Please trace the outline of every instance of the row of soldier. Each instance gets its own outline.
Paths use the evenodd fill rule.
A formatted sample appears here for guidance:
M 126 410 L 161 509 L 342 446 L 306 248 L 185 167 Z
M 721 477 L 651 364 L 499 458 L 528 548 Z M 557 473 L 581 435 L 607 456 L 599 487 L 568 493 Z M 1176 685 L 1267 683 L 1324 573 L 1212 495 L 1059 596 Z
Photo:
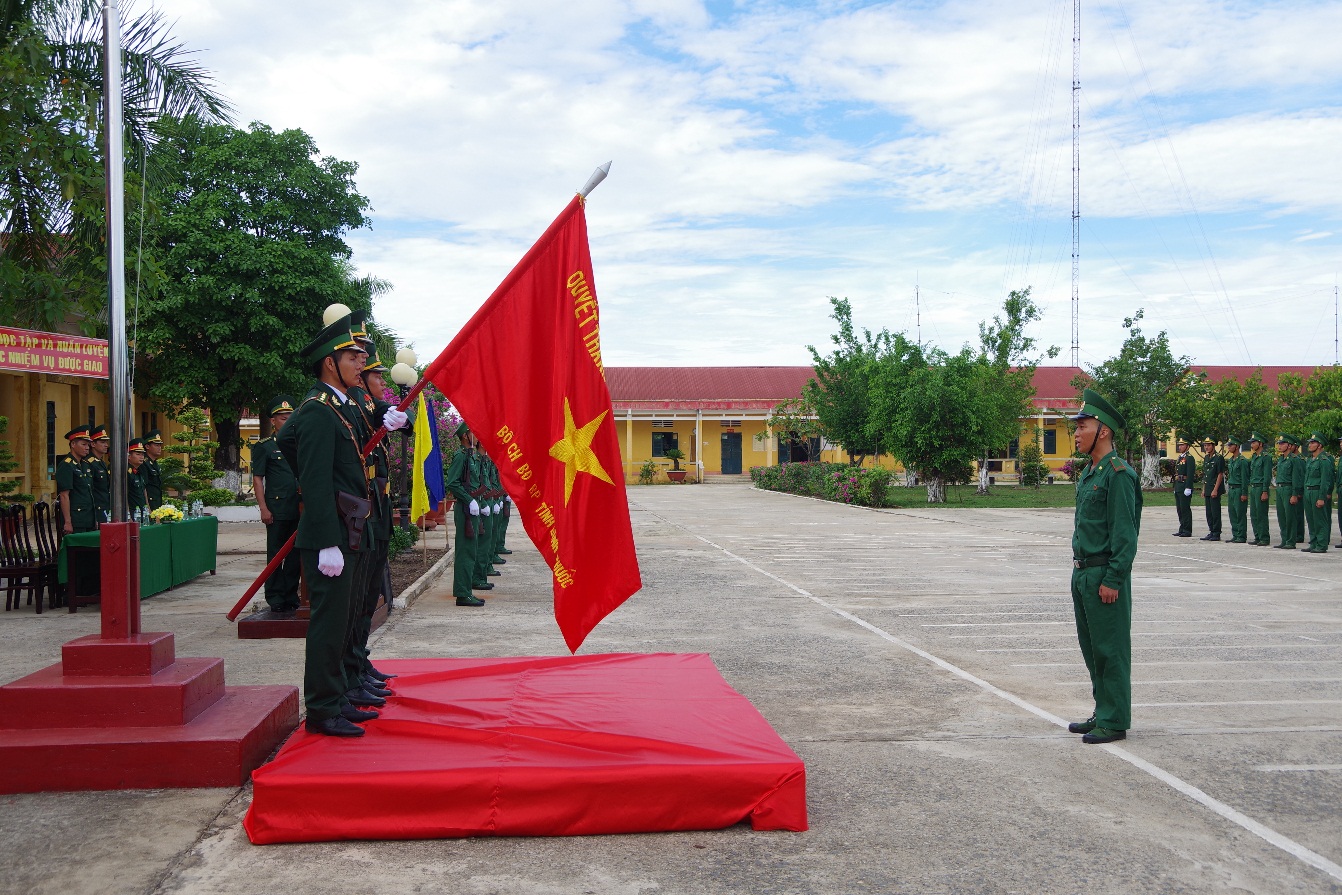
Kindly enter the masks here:
M 1201 540 L 1222 541 L 1222 496 L 1226 498 L 1231 529 L 1229 543 L 1297 550 L 1304 543 L 1304 553 L 1326 554 L 1331 540 L 1333 496 L 1342 497 L 1342 450 L 1336 459 L 1323 448 L 1331 441 L 1316 431 L 1303 442 L 1292 434 L 1280 434 L 1276 441 L 1277 460 L 1266 451 L 1268 440 L 1255 431 L 1243 444 L 1238 437 L 1226 440 L 1224 456 L 1217 449 L 1218 442 L 1210 436 L 1203 439 L 1202 488 L 1208 532 Z M 1192 537 L 1192 498 L 1197 469 L 1197 462 L 1189 453 L 1189 440 L 1178 436 L 1173 482 L 1179 525 L 1174 537 Z M 1269 511 L 1274 483 L 1279 543 L 1272 544 L 1269 526 Z M 1338 503 L 1338 526 L 1342 533 L 1342 500 Z
M 77 426 L 65 434 L 69 451 L 56 465 L 55 476 L 63 535 L 95 531 L 100 523 L 111 521 L 111 465 L 107 458 L 111 449 L 110 438 L 105 426 Z M 139 509 L 155 510 L 163 504 L 162 478 L 158 461 L 163 454 L 164 444 L 159 430 L 153 429 L 140 438 L 131 439 L 127 446 L 127 508 L 132 515 Z
M 501 574 L 496 567 L 508 561 L 503 557 L 512 553 L 506 546 L 506 533 L 511 514 L 511 499 L 501 485 L 497 467 L 463 421 L 455 431 L 460 443 L 445 477 L 445 486 L 453 498 L 455 529 L 453 591 L 458 606 L 482 607 L 485 603 L 473 594 L 475 590 L 492 590 L 495 585 L 487 579 Z

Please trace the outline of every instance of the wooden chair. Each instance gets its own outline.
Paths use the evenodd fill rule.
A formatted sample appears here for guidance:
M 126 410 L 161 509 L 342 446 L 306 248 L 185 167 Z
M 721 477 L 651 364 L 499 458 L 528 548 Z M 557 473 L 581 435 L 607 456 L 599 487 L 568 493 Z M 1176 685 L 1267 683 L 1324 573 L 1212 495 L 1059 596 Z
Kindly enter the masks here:
M 54 518 L 58 513 L 53 512 L 51 505 L 43 501 L 34 504 L 32 529 L 40 563 L 43 569 L 43 582 L 47 591 L 48 604 L 52 608 L 56 608 L 59 598 L 57 568 L 57 555 L 59 547 L 59 540 Z M 39 598 L 38 613 L 42 611 Z
M 43 594 L 47 580 L 47 572 L 38 553 L 33 548 L 28 529 L 26 507 L 21 504 L 14 504 L 0 513 L 0 576 L 5 579 L 6 611 L 20 606 L 21 591 L 27 589 L 29 606 L 37 596 L 37 613 L 42 612 Z

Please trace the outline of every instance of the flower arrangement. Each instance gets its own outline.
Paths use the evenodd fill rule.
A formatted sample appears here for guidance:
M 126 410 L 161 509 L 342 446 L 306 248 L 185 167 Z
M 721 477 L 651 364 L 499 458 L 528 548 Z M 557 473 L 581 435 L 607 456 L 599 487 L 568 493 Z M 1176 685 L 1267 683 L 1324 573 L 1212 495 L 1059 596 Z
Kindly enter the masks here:
M 170 504 L 164 504 L 150 513 L 149 517 L 153 523 L 165 523 L 181 521 L 184 517 L 182 512 L 174 506 Z

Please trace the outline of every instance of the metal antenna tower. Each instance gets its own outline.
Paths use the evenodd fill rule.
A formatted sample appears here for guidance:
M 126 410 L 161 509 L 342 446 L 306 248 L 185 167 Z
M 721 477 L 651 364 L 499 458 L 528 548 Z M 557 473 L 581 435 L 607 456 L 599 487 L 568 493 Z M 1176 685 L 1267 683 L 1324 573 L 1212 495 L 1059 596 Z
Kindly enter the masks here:
M 1080 126 L 1079 79 L 1081 27 L 1080 0 L 1073 0 L 1074 14 L 1072 101 L 1073 121 L 1072 274 L 1071 320 L 1072 324 L 1071 366 L 1079 367 L 1079 266 L 1080 244 L 1080 155 L 1079 140 Z

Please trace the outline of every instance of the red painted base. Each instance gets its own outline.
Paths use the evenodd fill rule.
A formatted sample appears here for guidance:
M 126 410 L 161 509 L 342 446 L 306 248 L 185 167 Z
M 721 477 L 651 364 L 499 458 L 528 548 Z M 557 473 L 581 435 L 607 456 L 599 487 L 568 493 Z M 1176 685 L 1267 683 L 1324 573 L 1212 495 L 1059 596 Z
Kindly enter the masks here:
M 307 611 L 300 609 L 296 617 L 284 617 L 269 610 L 258 611 L 240 619 L 237 624 L 238 639 L 265 639 L 302 638 L 306 637 L 308 622 Z M 389 608 L 384 601 L 377 609 L 372 619 L 371 630 L 377 630 L 389 617 Z
M 225 687 L 223 660 L 212 658 L 174 659 L 173 635 L 164 633 L 136 633 L 124 639 L 85 637 L 65 644 L 62 662 L 0 687 L 0 793 L 172 787 L 240 786 L 298 724 L 298 690 L 290 686 Z

